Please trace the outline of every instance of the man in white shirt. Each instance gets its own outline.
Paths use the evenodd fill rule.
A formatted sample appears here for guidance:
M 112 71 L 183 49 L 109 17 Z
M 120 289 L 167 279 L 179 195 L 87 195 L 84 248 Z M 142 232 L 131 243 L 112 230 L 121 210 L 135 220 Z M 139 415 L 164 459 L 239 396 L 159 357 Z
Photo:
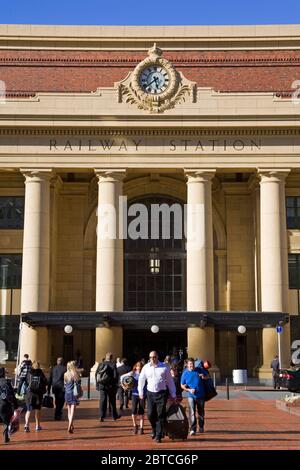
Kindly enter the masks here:
M 138 388 L 140 399 L 144 399 L 144 387 L 147 380 L 147 398 L 148 418 L 152 428 L 152 439 L 156 439 L 156 442 L 161 443 L 166 411 L 166 404 L 169 393 L 174 401 L 176 400 L 176 388 L 168 366 L 165 363 L 159 362 L 157 351 L 152 351 L 149 355 L 150 362 L 144 366 L 139 377 Z

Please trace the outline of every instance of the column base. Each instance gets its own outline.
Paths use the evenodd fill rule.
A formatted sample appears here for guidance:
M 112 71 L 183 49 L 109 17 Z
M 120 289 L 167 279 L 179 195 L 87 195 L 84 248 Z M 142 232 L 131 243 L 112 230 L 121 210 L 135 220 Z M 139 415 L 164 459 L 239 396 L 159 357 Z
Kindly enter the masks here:
M 265 381 L 272 382 L 272 370 L 266 365 L 262 365 L 261 367 L 257 369 L 257 372 L 259 380 Z

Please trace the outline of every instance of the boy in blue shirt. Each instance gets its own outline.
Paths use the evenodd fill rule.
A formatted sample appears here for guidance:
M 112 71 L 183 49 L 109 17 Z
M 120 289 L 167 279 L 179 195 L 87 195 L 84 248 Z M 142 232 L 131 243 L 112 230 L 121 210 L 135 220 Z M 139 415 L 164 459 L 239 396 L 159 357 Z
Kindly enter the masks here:
M 187 366 L 182 375 L 181 380 L 181 386 L 184 391 L 188 392 L 189 415 L 190 419 L 190 435 L 195 435 L 197 430 L 196 407 L 198 412 L 199 426 L 199 432 L 202 433 L 204 432 L 204 416 L 205 412 L 204 408 L 205 404 L 205 394 L 203 380 L 209 379 L 208 373 L 206 370 L 200 367 L 195 368 L 195 363 L 193 358 L 187 358 Z

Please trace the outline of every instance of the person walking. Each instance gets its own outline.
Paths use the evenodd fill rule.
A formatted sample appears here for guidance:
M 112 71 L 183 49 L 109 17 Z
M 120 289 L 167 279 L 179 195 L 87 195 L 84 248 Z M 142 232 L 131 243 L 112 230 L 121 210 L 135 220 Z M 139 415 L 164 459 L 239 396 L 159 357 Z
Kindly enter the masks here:
M 127 358 L 122 358 L 120 366 L 117 366 L 117 370 L 118 386 L 117 395 L 119 402 L 119 410 L 122 411 L 124 407 L 128 408 L 129 398 L 129 390 L 123 388 L 120 380 L 123 375 L 128 373 L 130 371 L 130 367 L 127 362 Z
M 209 377 L 208 372 L 204 369 L 199 367 L 195 369 L 195 363 L 193 358 L 187 358 L 187 368 L 183 371 L 181 379 L 181 386 L 184 391 L 188 392 L 189 415 L 190 421 L 190 435 L 195 435 L 197 430 L 197 426 L 196 409 L 197 409 L 199 420 L 199 432 L 204 433 L 205 400 L 205 391 L 203 381 L 204 380 Z
M 279 358 L 277 354 L 276 354 L 270 365 L 270 367 L 272 370 L 273 388 L 276 389 L 280 389 L 278 382 L 280 365 L 279 362 Z
M 109 399 L 109 402 L 112 409 L 113 419 L 116 420 L 120 418 L 117 412 L 116 405 L 116 400 L 117 384 L 118 382 L 116 365 L 113 361 L 113 357 L 110 352 L 105 355 L 105 360 L 99 364 L 95 375 L 96 389 L 100 392 L 99 403 L 99 418 L 100 422 L 103 422 L 106 416 L 107 406 L 107 399 Z
M 9 427 L 10 421 L 15 411 L 18 407 L 18 403 L 12 386 L 10 380 L 5 378 L 6 372 L 5 368 L 1 367 L 0 370 L 0 421 L 2 421 L 4 428 L 3 435 L 4 443 L 8 443 L 10 441 L 9 434 Z
M 144 434 L 144 420 L 145 400 L 139 397 L 138 386 L 138 382 L 141 371 L 144 365 L 139 361 L 133 366 L 133 370 L 121 376 L 120 380 L 122 387 L 126 390 L 127 388 L 124 379 L 127 377 L 132 376 L 134 380 L 134 384 L 132 390 L 132 412 L 133 430 L 133 434 Z M 138 428 L 137 415 L 140 419 L 140 428 Z
M 65 401 L 67 405 L 68 413 L 68 432 L 73 434 L 74 430 L 74 421 L 75 409 L 79 402 L 79 396 L 75 389 L 77 389 L 82 386 L 80 385 L 81 379 L 79 371 L 76 366 L 75 361 L 71 361 L 67 363 L 67 369 L 64 375 L 65 395 Z
M 171 367 L 170 371 L 175 385 L 176 391 L 176 400 L 177 402 L 181 402 L 182 400 L 182 396 L 181 379 L 181 375 L 179 371 L 178 366 L 175 364 L 174 363 Z
M 32 366 L 32 362 L 29 358 L 29 354 L 24 354 L 24 358 L 19 367 L 19 369 L 17 372 L 18 376 L 18 380 L 17 395 L 21 396 L 25 395 L 25 388 L 26 380 L 27 376 L 30 371 Z
M 42 370 L 38 361 L 34 361 L 30 371 L 27 375 L 26 380 L 26 389 L 25 398 L 26 408 L 24 432 L 30 432 L 29 423 L 30 415 L 32 410 L 35 410 L 35 419 L 36 425 L 35 430 L 38 431 L 42 430 L 40 419 L 41 421 L 41 411 L 43 395 L 45 394 L 48 382 Z
M 152 428 L 151 438 L 156 440 L 157 443 L 160 443 L 162 439 L 166 413 L 166 404 L 168 395 L 168 391 L 172 401 L 176 402 L 176 390 L 174 382 L 170 372 L 169 366 L 159 361 L 158 354 L 156 351 L 151 351 L 149 355 L 150 362 L 145 365 L 142 370 L 139 377 L 138 386 L 139 397 L 142 401 L 144 398 L 144 387 L 147 380 L 147 387 L 148 419 Z
M 56 365 L 51 369 L 48 386 L 48 394 L 50 394 L 52 387 L 52 391 L 55 397 L 55 407 L 54 420 L 61 420 L 62 412 L 65 400 L 64 379 L 64 375 L 67 370 L 63 362 L 63 358 L 58 356 Z

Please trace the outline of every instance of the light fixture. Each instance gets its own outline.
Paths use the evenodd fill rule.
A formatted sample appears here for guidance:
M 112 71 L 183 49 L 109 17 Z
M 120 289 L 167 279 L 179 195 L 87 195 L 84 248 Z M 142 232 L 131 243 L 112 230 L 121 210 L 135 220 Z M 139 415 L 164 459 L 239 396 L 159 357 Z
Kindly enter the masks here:
M 64 332 L 67 334 L 71 334 L 73 330 L 73 327 L 70 325 L 66 325 L 64 328 Z
M 242 334 L 246 333 L 246 327 L 243 325 L 239 325 L 237 329 L 238 333 Z
M 158 274 L 160 271 L 160 259 L 158 258 L 158 254 L 159 248 L 157 247 L 152 247 L 150 250 L 149 268 L 152 275 L 153 274 Z
M 157 325 L 152 325 L 151 328 L 151 332 L 154 333 L 158 333 L 159 331 L 159 326 Z

